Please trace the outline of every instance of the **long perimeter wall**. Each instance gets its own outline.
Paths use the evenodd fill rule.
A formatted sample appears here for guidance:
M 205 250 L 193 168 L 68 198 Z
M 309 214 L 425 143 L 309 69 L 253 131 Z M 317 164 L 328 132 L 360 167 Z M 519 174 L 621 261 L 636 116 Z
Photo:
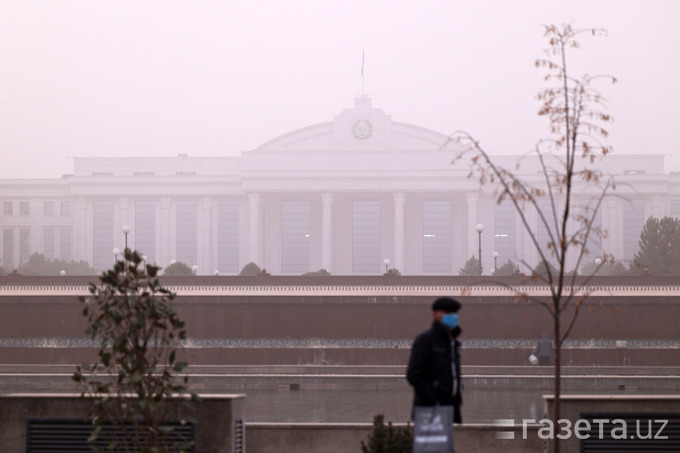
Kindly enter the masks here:
M 191 364 L 249 365 L 268 364 L 404 365 L 408 359 L 412 339 L 432 322 L 430 304 L 435 297 L 445 295 L 459 298 L 465 306 L 460 314 L 465 365 L 525 365 L 536 340 L 543 332 L 552 333 L 552 318 L 546 309 L 537 303 L 517 300 L 516 291 L 523 291 L 535 297 L 546 297 L 546 288 L 525 281 L 518 277 L 505 279 L 450 277 L 176 277 L 163 279 L 163 283 L 178 294 L 176 301 L 190 337 L 185 346 Z M 589 297 L 580 307 L 580 313 L 564 348 L 564 365 L 680 366 L 678 347 L 680 278 L 643 276 L 622 278 L 602 277 L 591 281 L 588 287 Z M 0 363 L 68 364 L 91 360 L 95 357 L 96 344 L 84 334 L 85 324 L 78 296 L 87 294 L 87 284 L 93 277 L 11 277 L 0 278 Z M 564 315 L 566 325 L 575 311 L 573 303 Z

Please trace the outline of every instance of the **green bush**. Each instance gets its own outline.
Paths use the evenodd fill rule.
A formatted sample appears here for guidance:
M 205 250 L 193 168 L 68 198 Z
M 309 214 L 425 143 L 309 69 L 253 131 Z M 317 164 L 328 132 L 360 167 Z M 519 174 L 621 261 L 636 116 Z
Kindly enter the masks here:
M 54 276 L 59 275 L 62 270 L 68 275 L 96 275 L 96 270 L 85 261 L 65 261 L 57 259 L 47 259 L 42 253 L 33 253 L 29 258 L 27 262 L 20 266 L 17 272 L 23 275 L 42 275 L 47 276 L 52 275 Z
M 261 274 L 262 272 L 261 268 L 256 264 L 254 262 L 250 262 L 243 267 L 239 274 L 241 276 L 256 276 Z
M 188 363 L 178 359 L 177 354 L 181 341 L 186 340 L 185 323 L 178 316 L 172 303 L 175 294 L 160 285 L 157 275 L 159 269 L 152 265 L 145 265 L 139 253 L 125 249 L 124 260 L 115 263 L 114 268 L 101 274 L 98 283 L 90 283 L 88 296 L 79 298 L 84 303 L 83 314 L 87 319 L 86 334 L 99 345 L 97 363 L 78 365 L 72 378 L 82 386 L 82 396 L 89 395 L 94 399 L 94 433 L 91 440 L 96 441 L 105 423 L 109 422 L 120 428 L 127 438 L 112 440 L 109 450 L 120 451 L 128 441 L 133 443 L 135 452 L 144 453 L 186 452 L 191 446 L 191 442 L 172 442 L 168 436 L 172 430 L 167 423 L 176 419 L 179 415 L 172 410 L 170 397 L 191 395 L 192 399 L 197 397 L 188 388 L 187 375 L 182 375 Z
M 168 276 L 187 276 L 196 275 L 190 266 L 182 262 L 176 262 L 171 264 L 164 269 L 163 275 Z
M 499 267 L 494 273 L 495 276 L 509 276 L 519 274 L 520 270 L 516 264 L 509 259 L 506 263 Z
M 327 270 L 322 268 L 317 271 L 309 272 L 302 274 L 304 276 L 329 276 L 331 275 Z
M 361 447 L 362 453 L 411 453 L 413 442 L 413 430 L 409 422 L 405 427 L 394 427 L 391 421 L 385 426 L 383 414 L 379 414 L 374 417 L 372 432 L 368 435 L 367 443 L 361 442 Z
M 459 275 L 464 276 L 477 276 L 482 275 L 483 271 L 483 265 L 480 271 L 480 263 L 477 257 L 476 258 L 473 254 L 466 262 L 464 267 L 459 269 Z

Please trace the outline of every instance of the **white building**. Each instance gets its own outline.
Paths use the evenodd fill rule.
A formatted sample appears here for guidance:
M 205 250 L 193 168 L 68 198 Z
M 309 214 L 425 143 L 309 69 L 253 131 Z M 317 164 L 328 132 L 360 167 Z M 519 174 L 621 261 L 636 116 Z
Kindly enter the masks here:
M 299 274 L 324 268 L 336 275 L 384 273 L 386 259 L 404 274 L 456 274 L 470 256 L 478 254 L 477 224 L 486 225 L 481 237 L 482 259 L 486 271 L 493 268 L 493 252 L 499 252 L 498 264 L 522 259 L 535 264 L 537 255 L 512 206 L 495 204 L 494 187 L 479 188 L 478 182 L 467 178 L 467 164 L 451 165 L 456 149 L 445 145 L 448 136 L 414 125 L 398 122 L 372 106 L 370 98 L 362 97 L 331 121 L 299 129 L 269 141 L 239 157 L 75 158 L 73 174 L 55 180 L 0 179 L 0 257 L 5 270 L 18 267 L 37 251 L 51 258 L 86 260 L 100 270 L 111 265 L 113 248 L 123 248 L 122 225 L 130 225 L 129 244 L 163 267 L 173 260 L 199 266 L 199 274 L 236 274 L 250 260 L 274 274 Z M 637 252 L 639 235 L 646 217 L 680 216 L 680 175 L 664 173 L 664 155 L 612 156 L 605 158 L 605 172 L 617 176 L 616 196 L 606 198 L 598 220 L 609 235 L 590 249 L 594 256 L 603 250 L 626 262 Z M 597 192 L 581 186 L 577 205 L 583 210 Z M 542 178 L 540 168 L 528 162 L 519 170 L 528 178 Z M 536 223 L 536 212 L 527 212 L 530 222 Z M 501 161 L 508 163 L 516 158 L 502 156 Z M 539 239 L 546 234 L 537 228 Z

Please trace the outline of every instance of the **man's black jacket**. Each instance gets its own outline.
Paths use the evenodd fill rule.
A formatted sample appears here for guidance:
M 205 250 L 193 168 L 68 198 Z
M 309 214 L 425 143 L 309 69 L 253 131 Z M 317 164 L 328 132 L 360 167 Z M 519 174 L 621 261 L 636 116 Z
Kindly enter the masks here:
M 414 341 L 407 371 L 407 380 L 414 388 L 414 406 L 454 405 L 454 422 L 461 423 L 462 419 L 460 409 L 462 402 L 460 391 L 461 381 L 459 348 L 460 344 L 456 339 L 454 342 L 456 353 L 455 367 L 458 378 L 457 392 L 453 395 L 453 376 L 451 362 L 451 340 L 448 329 L 435 319 L 430 329 L 420 334 Z M 461 329 L 458 328 L 452 333 L 457 336 Z

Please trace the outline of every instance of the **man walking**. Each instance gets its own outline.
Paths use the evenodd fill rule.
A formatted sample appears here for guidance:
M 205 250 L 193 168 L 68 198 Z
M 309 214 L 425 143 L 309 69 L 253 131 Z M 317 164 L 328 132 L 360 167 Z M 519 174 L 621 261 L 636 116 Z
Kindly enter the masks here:
M 552 355 L 553 347 L 552 341 L 549 338 L 547 333 L 543 333 L 542 338 L 537 341 L 537 345 L 534 354 L 538 359 L 538 366 L 546 366 L 550 365 L 550 360 Z
M 407 371 L 407 379 L 414 389 L 414 414 L 416 437 L 415 442 L 418 443 L 418 412 L 420 408 L 440 406 L 452 411 L 452 418 L 455 423 L 462 423 L 460 408 L 462 401 L 460 390 L 461 372 L 459 351 L 460 343 L 457 339 L 461 332 L 461 328 L 458 324 L 458 312 L 462 305 L 454 299 L 443 297 L 435 300 L 432 306 L 433 322 L 429 329 L 417 336 L 413 344 Z M 452 424 L 450 429 L 450 444 L 452 448 Z

